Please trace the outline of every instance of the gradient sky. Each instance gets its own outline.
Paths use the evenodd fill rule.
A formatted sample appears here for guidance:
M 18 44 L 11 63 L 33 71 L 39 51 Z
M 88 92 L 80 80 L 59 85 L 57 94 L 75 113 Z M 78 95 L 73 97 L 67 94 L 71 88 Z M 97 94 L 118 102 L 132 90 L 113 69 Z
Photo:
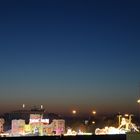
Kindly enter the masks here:
M 25 103 L 27 108 L 31 108 L 31 106 L 36 105 L 38 106 L 42 104 L 50 112 L 68 113 L 72 108 L 76 108 L 80 112 L 89 113 L 94 107 L 99 112 L 133 112 L 138 110 L 136 101 L 140 92 L 140 40 L 140 2 L 133 0 L 80 0 L 16 0 L 2 0 L 0 3 L 0 111 L 7 111 L 20 109 L 23 103 Z

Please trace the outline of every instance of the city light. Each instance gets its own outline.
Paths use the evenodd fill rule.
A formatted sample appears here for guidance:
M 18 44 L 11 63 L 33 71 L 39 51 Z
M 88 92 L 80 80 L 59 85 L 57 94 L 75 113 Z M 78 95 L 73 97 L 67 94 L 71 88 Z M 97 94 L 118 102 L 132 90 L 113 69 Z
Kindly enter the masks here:
M 43 109 L 43 105 L 41 105 L 40 108 Z
M 23 110 L 25 108 L 25 104 L 23 104 L 22 106 Z
M 93 115 L 96 115 L 96 111 L 94 109 L 92 112 Z
M 138 103 L 140 104 L 140 99 L 138 99 L 137 102 Z
M 72 110 L 72 114 L 76 114 L 77 113 L 76 110 Z
M 130 115 L 128 114 L 126 114 L 123 116 L 127 117 Z

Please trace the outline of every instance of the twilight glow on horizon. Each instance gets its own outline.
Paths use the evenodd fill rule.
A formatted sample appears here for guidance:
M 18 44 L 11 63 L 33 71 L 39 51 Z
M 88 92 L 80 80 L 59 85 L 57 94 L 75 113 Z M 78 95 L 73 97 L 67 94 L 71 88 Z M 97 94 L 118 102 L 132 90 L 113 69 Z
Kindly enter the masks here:
M 138 111 L 138 106 L 136 102 L 140 95 L 140 19 L 140 9 L 139 11 L 140 2 L 136 1 L 122 0 L 101 0 L 97 1 L 89 0 L 22 0 L 19 1 L 15 0 L 12 1 L 9 0 L 5 1 L 0 1 L 0 112 L 3 112 L 20 109 L 24 103 L 28 109 L 35 105 L 38 106 L 43 105 L 45 109 L 51 112 L 69 113 L 72 109 L 76 109 L 78 112 L 87 113 L 95 109 L 100 113 L 105 112 L 134 112 Z

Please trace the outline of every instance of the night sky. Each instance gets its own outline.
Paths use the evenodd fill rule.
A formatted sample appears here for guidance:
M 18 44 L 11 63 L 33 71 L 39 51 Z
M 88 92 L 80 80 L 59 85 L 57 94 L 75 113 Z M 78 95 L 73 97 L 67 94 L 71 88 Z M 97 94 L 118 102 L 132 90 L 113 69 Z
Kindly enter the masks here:
M 73 108 L 77 109 L 79 113 L 89 113 L 92 109 L 96 109 L 98 113 L 121 112 L 134 112 L 138 110 L 136 102 L 140 94 L 140 2 L 136 0 L 53 0 L 2 0 L 0 2 L 0 111 L 3 112 L 19 109 L 21 108 L 23 103 L 26 105 L 26 109 L 28 109 L 35 105 L 39 107 L 42 103 L 45 109 L 50 112 L 65 113 L 69 113 Z

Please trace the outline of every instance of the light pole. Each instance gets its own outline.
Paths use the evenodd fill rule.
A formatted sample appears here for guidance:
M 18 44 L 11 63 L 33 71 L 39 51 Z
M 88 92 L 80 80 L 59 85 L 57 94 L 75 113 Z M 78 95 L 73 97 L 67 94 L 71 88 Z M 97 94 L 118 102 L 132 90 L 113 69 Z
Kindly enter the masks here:
M 140 117 L 140 110 L 139 112 L 140 108 L 140 99 L 137 100 L 138 106 L 138 117 Z M 138 118 L 138 120 L 139 120 L 139 119 Z
M 76 116 L 77 112 L 74 108 L 71 112 L 72 114 L 71 118 L 72 116 L 71 121 L 71 127 L 75 130 L 77 127 L 77 123 L 76 125 L 77 120 Z
M 72 115 L 73 121 L 76 121 L 76 116 L 77 112 L 74 108 L 74 110 L 72 110 Z
M 95 119 L 96 111 L 94 109 L 92 112 L 93 117 L 91 117 Z
M 89 118 L 88 123 L 86 126 L 88 132 L 94 131 L 92 130 L 95 129 L 96 119 L 95 120 L 96 113 L 97 113 L 95 109 L 93 109 L 90 114 Z
M 97 112 L 95 111 L 97 110 L 93 110 L 92 113 L 92 118 L 91 116 L 92 120 L 92 123 L 95 122 L 95 116 Z M 90 118 L 89 116 L 89 120 L 90 122 Z M 93 122 L 93 120 L 94 120 L 94 121 Z

